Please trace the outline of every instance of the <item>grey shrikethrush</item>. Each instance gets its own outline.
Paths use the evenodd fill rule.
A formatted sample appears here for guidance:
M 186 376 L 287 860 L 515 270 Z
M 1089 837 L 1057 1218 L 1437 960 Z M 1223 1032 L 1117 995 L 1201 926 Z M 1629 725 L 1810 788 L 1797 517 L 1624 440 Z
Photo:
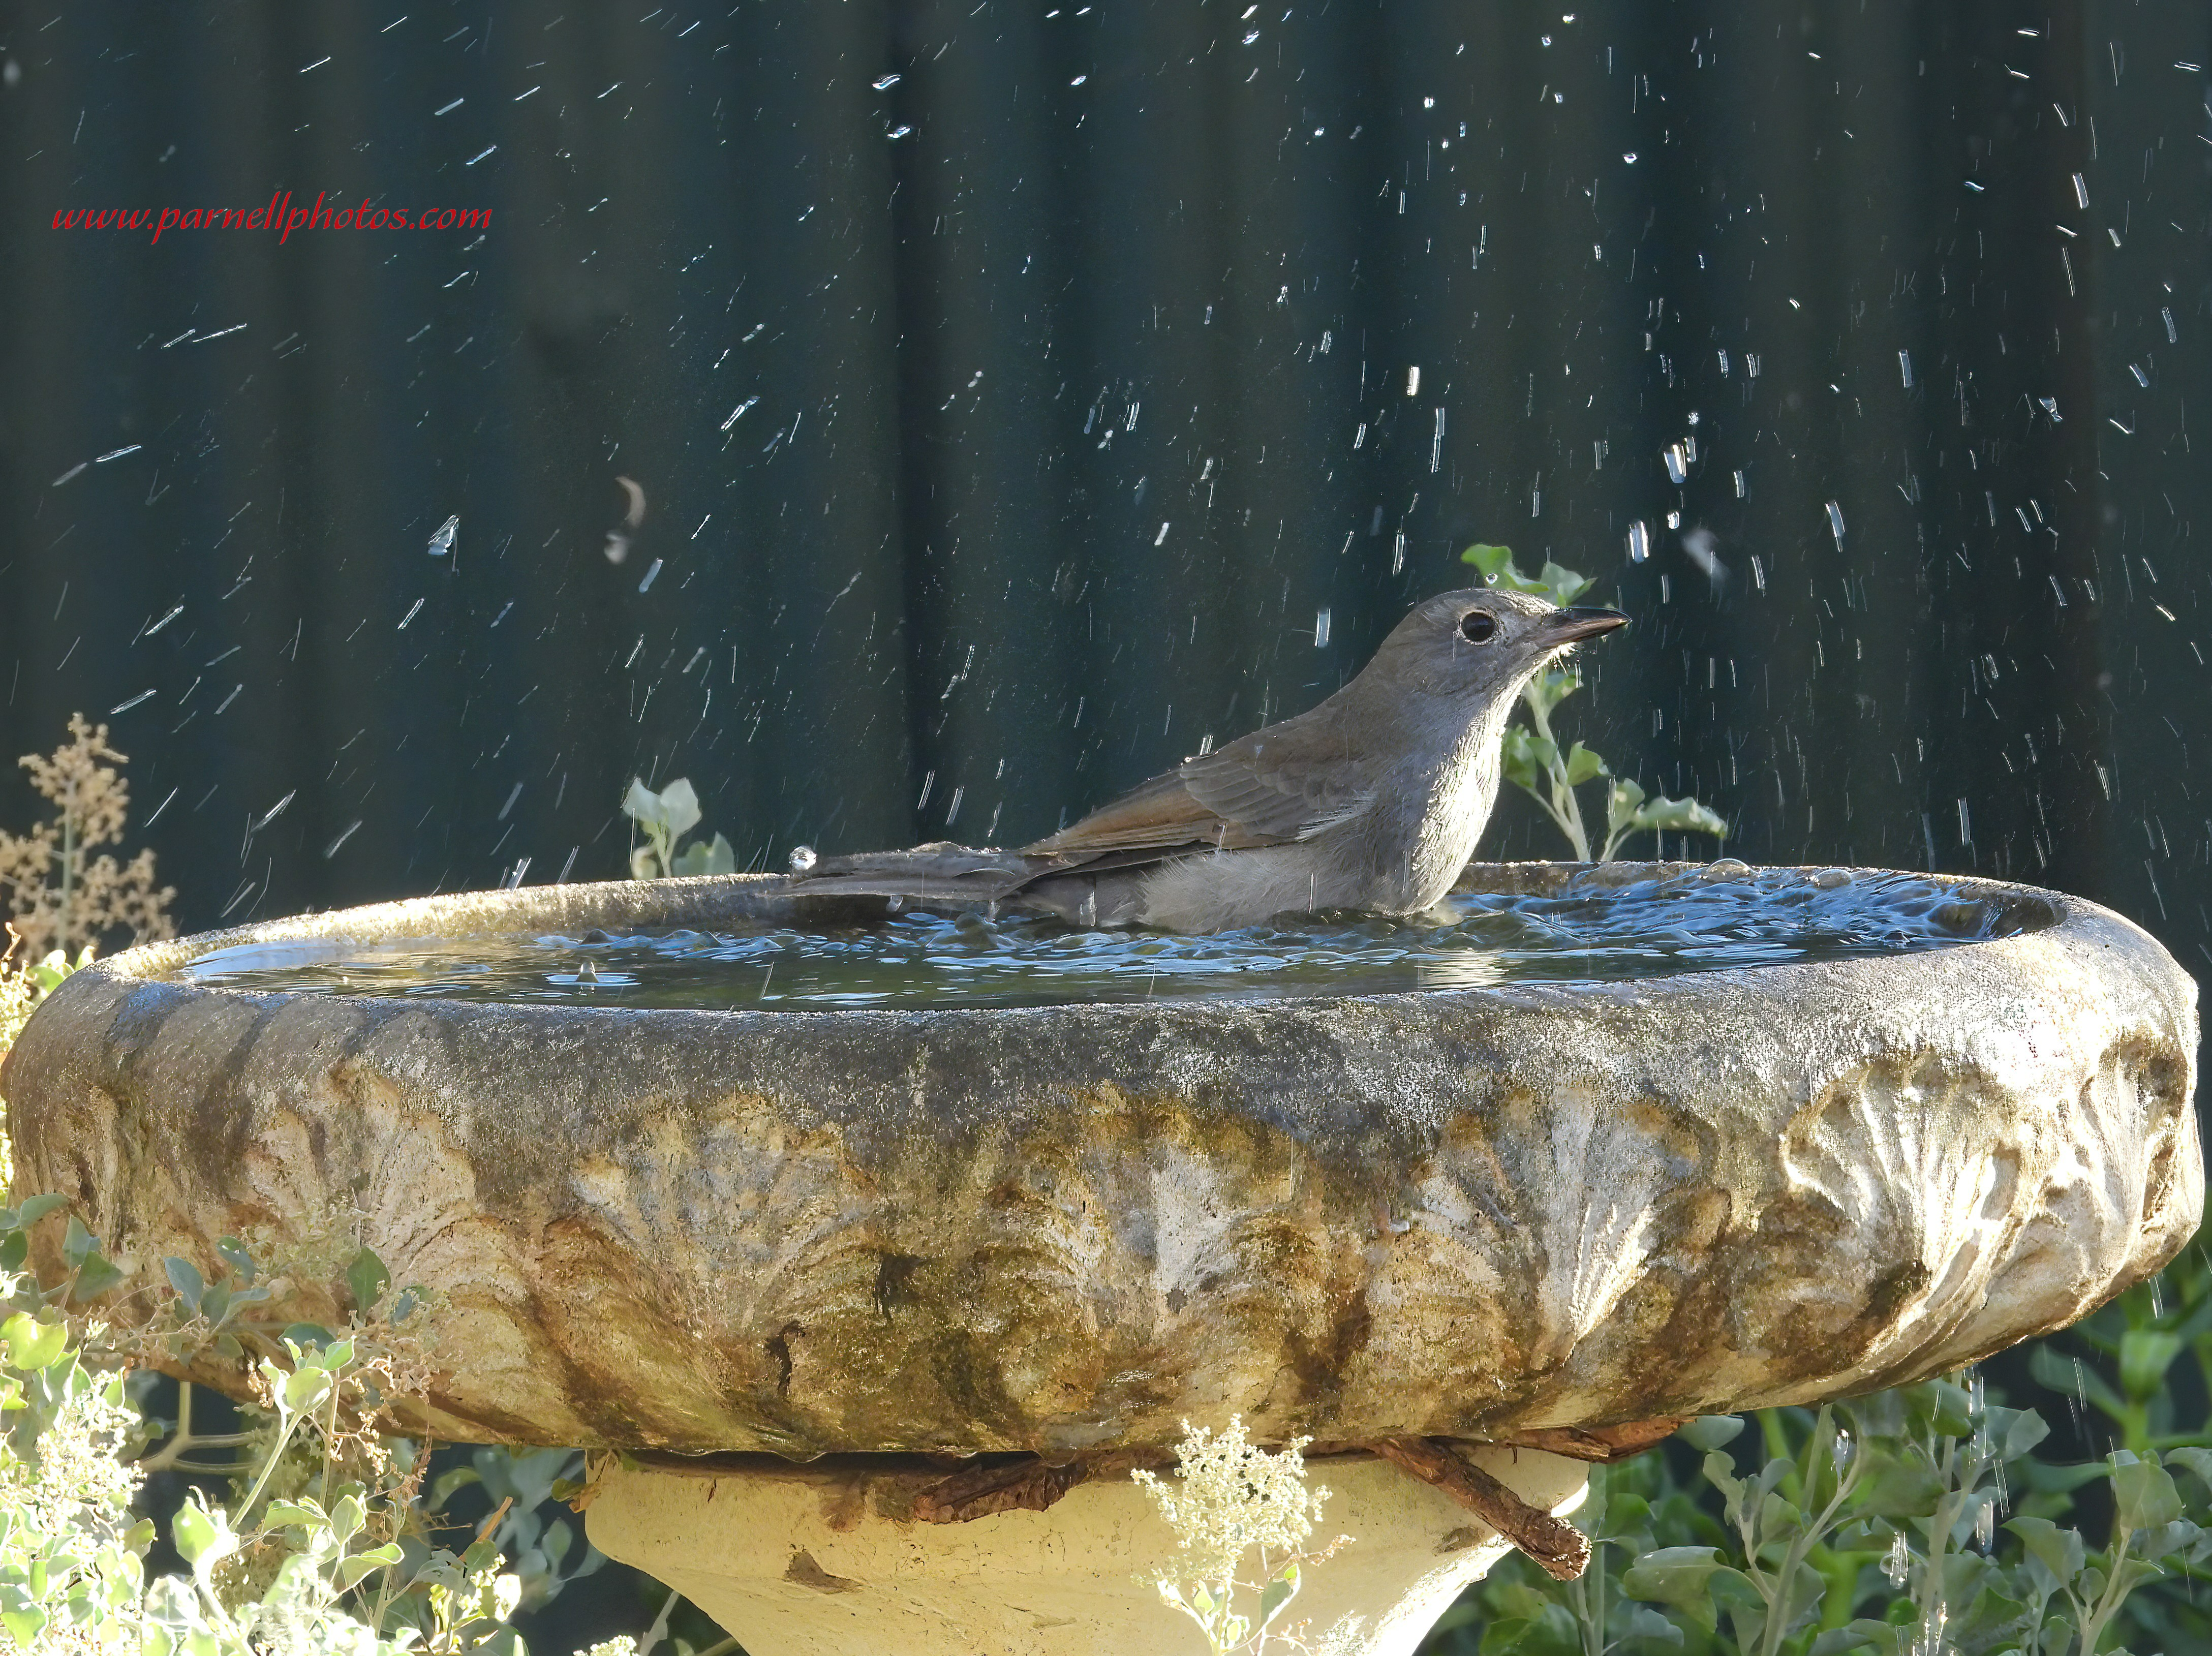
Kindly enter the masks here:
M 1428 909 L 1445 895 L 1472 855 L 1498 791 L 1502 740 L 1516 696 L 1534 674 L 1574 643 L 1625 624 L 1627 617 L 1601 606 L 1558 607 L 1526 594 L 1480 588 L 1426 599 L 1394 629 L 1361 673 L 1316 707 L 1186 762 L 1016 855 L 932 844 L 910 852 L 823 859 L 794 880 L 793 889 L 902 895 L 924 902 L 994 901 L 1042 908 L 1085 926 L 1141 925 L 1192 934 L 1251 926 L 1282 912 L 1339 909 L 1407 916 Z

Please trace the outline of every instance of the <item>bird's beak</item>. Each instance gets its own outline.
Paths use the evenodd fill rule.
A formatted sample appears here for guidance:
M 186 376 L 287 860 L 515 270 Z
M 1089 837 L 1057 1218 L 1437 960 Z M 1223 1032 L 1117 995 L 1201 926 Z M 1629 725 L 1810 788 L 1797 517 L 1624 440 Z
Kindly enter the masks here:
M 1620 612 L 1604 606 L 1578 606 L 1557 608 L 1549 618 L 1548 624 L 1553 640 L 1563 642 L 1570 642 L 1606 633 L 1627 624 L 1630 618 Z

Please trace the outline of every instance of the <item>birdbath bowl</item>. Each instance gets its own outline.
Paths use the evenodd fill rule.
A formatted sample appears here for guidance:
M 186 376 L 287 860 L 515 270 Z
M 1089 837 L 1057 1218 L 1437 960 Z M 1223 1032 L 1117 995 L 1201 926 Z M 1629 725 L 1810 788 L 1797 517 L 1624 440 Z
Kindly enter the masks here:
M 295 918 L 132 950 L 70 977 L 23 1032 L 3 1076 L 21 1195 L 62 1193 L 132 1277 L 156 1281 L 167 1254 L 217 1268 L 216 1239 L 256 1227 L 281 1239 L 341 1213 L 394 1275 L 439 1294 L 438 1373 L 418 1423 L 443 1439 L 594 1448 L 592 1538 L 691 1597 L 758 1655 L 927 1649 L 1063 1653 L 1196 1647 L 1196 1635 L 1136 1577 L 1174 1549 L 1127 1470 L 1161 1463 L 1188 1421 L 1274 1442 L 1310 1435 L 1314 1479 L 1335 1491 L 1317 1535 L 1356 1541 L 1309 1576 L 1298 1608 L 1320 1629 L 1356 1613 L 1369 1656 L 1406 1652 L 1516 1529 L 1538 1551 L 1583 1489 L 1583 1464 L 1647 1446 L 1686 1416 L 1851 1395 L 1949 1370 L 2073 1321 L 2171 1258 L 2199 1223 L 2203 1167 L 2191 1103 L 2196 985 L 2149 935 L 2095 904 L 2019 886 L 1929 876 L 1929 899 L 1968 941 L 1621 979 L 1568 976 L 1364 995 L 1218 995 L 925 1009 L 694 1009 L 258 989 L 194 975 L 219 950 L 324 961 L 394 940 L 847 925 L 883 915 L 880 899 L 801 896 L 775 876 L 568 886 L 441 897 Z M 1711 865 L 1473 865 L 1461 889 L 1511 899 L 1740 886 L 1815 892 L 1898 875 Z M 274 1315 L 343 1324 L 346 1290 L 301 1282 Z M 240 1373 L 209 1353 L 185 1372 L 234 1391 Z M 58 1220 L 40 1227 L 34 1265 L 59 1271 Z

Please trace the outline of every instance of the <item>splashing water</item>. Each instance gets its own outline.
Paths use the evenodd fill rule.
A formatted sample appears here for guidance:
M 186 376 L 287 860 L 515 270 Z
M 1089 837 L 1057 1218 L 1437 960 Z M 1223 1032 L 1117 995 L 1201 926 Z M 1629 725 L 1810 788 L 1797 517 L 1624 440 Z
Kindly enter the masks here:
M 1731 860 L 1613 886 L 1577 878 L 1547 896 L 1462 893 L 1425 916 L 1285 916 L 1276 924 L 1200 936 L 1075 929 L 1044 917 L 909 910 L 878 922 L 809 931 L 765 922 L 716 932 L 645 930 L 556 935 L 249 944 L 214 950 L 185 968 L 190 981 L 252 991 L 327 991 L 375 996 L 771 1010 L 1050 1005 L 1077 1002 L 1342 996 L 1534 982 L 1631 980 L 1697 971 L 1916 952 L 1978 941 L 2021 929 L 2018 917 L 1914 875 L 1751 868 Z
M 1902 1590 L 1909 1575 L 1911 1558 L 1906 1536 L 1901 1531 L 1893 1534 L 1890 1545 L 1882 1564 L 1884 1573 L 1893 1587 Z

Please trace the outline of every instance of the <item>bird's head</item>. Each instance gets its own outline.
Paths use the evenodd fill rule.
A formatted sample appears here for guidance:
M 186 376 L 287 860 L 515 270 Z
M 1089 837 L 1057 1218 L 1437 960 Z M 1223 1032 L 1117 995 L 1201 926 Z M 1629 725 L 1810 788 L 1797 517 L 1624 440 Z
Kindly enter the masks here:
M 1445 593 L 1423 601 L 1389 635 L 1368 671 L 1429 693 L 1482 705 L 1508 700 L 1542 666 L 1577 642 L 1624 625 L 1629 618 L 1616 610 L 1594 606 L 1559 607 L 1535 595 L 1497 588 L 1476 588 Z

